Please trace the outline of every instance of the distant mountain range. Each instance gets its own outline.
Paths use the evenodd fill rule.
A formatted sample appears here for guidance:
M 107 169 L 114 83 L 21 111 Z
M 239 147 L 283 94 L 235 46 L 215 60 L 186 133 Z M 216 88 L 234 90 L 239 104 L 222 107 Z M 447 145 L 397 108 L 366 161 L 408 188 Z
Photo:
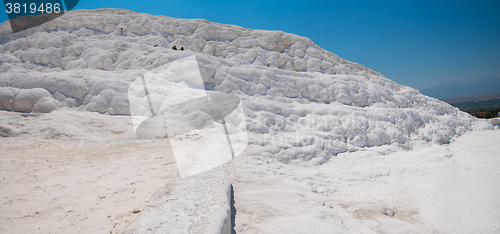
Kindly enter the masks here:
M 450 99 L 442 100 L 450 104 L 462 103 L 467 102 L 474 102 L 487 101 L 500 99 L 500 93 L 496 94 L 488 95 L 475 96 L 471 97 L 461 97 Z
M 477 117 L 484 118 L 493 118 L 499 116 L 500 108 L 500 92 L 499 94 L 489 95 L 484 95 L 472 97 L 463 97 L 444 100 L 443 101 L 448 103 L 458 108 L 463 111 L 468 112 Z
M 496 94 L 500 92 L 500 78 L 483 78 L 471 80 L 444 83 L 424 89 L 420 90 L 422 94 L 426 95 L 442 100 L 448 100 L 461 97 L 473 97 L 483 95 L 487 95 Z

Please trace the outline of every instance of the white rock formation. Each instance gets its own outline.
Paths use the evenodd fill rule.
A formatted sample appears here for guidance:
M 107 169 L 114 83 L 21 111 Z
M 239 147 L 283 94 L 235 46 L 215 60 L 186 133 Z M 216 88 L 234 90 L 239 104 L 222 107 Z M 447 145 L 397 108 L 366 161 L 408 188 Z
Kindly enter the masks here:
M 369 147 L 376 153 L 375 146 L 387 145 L 388 150 L 412 148 L 415 142 L 449 143 L 452 138 L 474 129 L 492 129 L 499 125 L 498 120 L 489 122 L 477 119 L 439 100 L 422 95 L 417 90 L 395 83 L 378 73 L 358 64 L 347 61 L 315 45 L 310 39 L 279 31 L 250 30 L 236 26 L 213 23 L 203 20 L 190 20 L 142 14 L 120 9 L 102 9 L 93 11 L 81 10 L 72 11 L 54 20 L 22 32 L 12 33 L 7 22 L 0 24 L 0 109 L 23 112 L 49 112 L 57 108 L 70 108 L 114 115 L 130 115 L 128 92 L 131 83 L 144 74 L 171 62 L 195 55 L 203 80 L 204 89 L 236 94 L 242 102 L 249 134 L 249 143 L 258 155 L 253 159 L 241 157 L 243 161 L 248 159 L 251 163 L 241 163 L 237 184 L 250 184 L 248 191 L 241 190 L 242 202 L 250 210 L 255 206 L 256 213 L 252 216 L 239 211 L 249 217 L 240 223 L 261 223 L 260 217 L 273 217 L 284 223 L 283 213 L 260 210 L 260 205 L 265 199 L 252 203 L 251 198 L 267 198 L 275 187 L 282 188 L 269 203 L 283 200 L 294 202 L 289 218 L 306 218 L 312 222 L 317 219 L 306 212 L 325 214 L 324 210 L 312 210 L 310 204 L 302 203 L 302 190 L 287 194 L 296 184 L 312 190 L 315 194 L 332 195 L 337 191 L 330 187 L 333 176 L 313 179 L 312 175 L 319 177 L 314 168 L 297 177 L 291 169 L 322 165 L 333 156 Z M 190 219 L 184 209 L 199 204 L 180 200 L 172 204 L 157 204 L 156 208 L 182 211 L 187 225 L 194 225 L 197 219 Z M 129 230 L 148 230 L 147 224 L 151 219 L 140 218 Z M 13 127 L 1 125 L 0 136 L 14 136 L 19 134 Z M 361 181 L 383 176 L 374 172 L 352 180 Z M 286 176 L 291 182 L 289 188 L 278 175 Z M 216 196 L 218 202 L 228 200 L 224 193 Z M 191 191 L 188 184 L 174 191 Z M 330 217 L 336 224 L 341 222 L 336 214 Z M 158 215 L 153 208 L 146 212 L 153 216 Z M 268 185 L 270 190 L 252 191 Z M 183 224 L 177 230 L 192 230 Z M 283 212 L 291 205 L 287 204 L 278 209 Z M 165 223 L 156 223 L 159 228 L 166 229 Z M 404 168 L 401 173 L 413 168 L 413 164 Z M 219 224 L 228 220 L 218 217 Z M 257 177 L 266 180 L 259 185 Z M 395 210 L 391 215 L 398 216 L 399 211 Z M 199 197 L 190 195 L 192 202 Z M 227 213 L 226 204 L 220 206 Z M 350 186 L 351 182 L 338 181 Z M 337 164 L 339 171 L 344 165 Z M 448 158 L 444 153 L 440 158 Z M 177 209 L 176 203 L 183 208 Z M 302 180 L 308 181 L 309 187 Z
M 407 148 L 411 146 L 411 139 L 422 139 L 439 143 L 447 143 L 453 136 L 462 134 L 479 123 L 474 118 L 443 102 L 420 94 L 417 90 L 394 83 L 378 73 L 358 64 L 346 61 L 314 44 L 310 39 L 278 31 L 251 30 L 235 26 L 212 23 L 205 20 L 185 20 L 136 13 L 124 10 L 103 9 L 91 11 L 81 10 L 74 11 L 41 26 L 13 34 L 9 30 L 8 23 L 1 24 L 0 55 L 0 96 L 2 109 L 29 112 L 41 97 L 53 96 L 60 104 L 55 101 L 47 107 L 36 109 L 43 112 L 52 110 L 60 105 L 115 115 L 129 115 L 127 91 L 129 84 L 146 72 L 181 58 L 196 55 L 206 89 L 236 94 L 243 100 L 247 116 L 248 130 L 256 134 L 250 142 L 260 145 L 273 145 L 272 154 L 284 162 L 298 158 L 306 160 L 322 155 L 326 158 L 352 148 L 398 143 Z M 482 128 L 493 128 L 486 124 Z

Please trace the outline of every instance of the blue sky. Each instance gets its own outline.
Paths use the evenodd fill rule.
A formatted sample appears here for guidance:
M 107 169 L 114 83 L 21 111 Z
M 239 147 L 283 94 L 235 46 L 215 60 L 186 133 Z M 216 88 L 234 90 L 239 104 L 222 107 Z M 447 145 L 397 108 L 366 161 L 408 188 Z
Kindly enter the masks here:
M 354 0 L 330 1 L 229 1 L 208 1 L 194 0 L 172 1 L 164 0 L 160 1 L 94 0 L 80 0 L 76 9 L 121 8 L 157 15 L 165 15 L 178 18 L 202 18 L 215 22 L 238 25 L 247 28 L 273 30 L 280 30 L 311 38 L 315 43 L 347 60 L 359 63 L 381 73 L 393 81 L 421 90 L 441 83 L 488 78 L 500 78 L 500 1 L 428 1 L 424 0 L 414 1 L 358 1 Z M 4 11 L 0 17 L 2 22 L 8 19 Z

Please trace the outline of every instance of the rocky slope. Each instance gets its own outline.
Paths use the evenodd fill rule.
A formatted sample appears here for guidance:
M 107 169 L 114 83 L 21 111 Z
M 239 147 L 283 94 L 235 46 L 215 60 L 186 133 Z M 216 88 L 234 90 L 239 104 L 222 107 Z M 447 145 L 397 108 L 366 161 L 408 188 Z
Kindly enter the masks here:
M 120 9 L 76 10 L 38 27 L 12 34 L 7 21 L 0 25 L 0 109 L 28 112 L 47 112 L 59 108 L 71 108 L 115 115 L 130 115 L 127 91 L 130 84 L 144 73 L 152 71 L 181 58 L 195 55 L 202 75 L 205 89 L 236 94 L 243 102 L 251 144 L 266 146 L 270 157 L 275 157 L 284 162 L 297 159 L 307 162 L 316 157 L 313 163 L 322 163 L 333 155 L 352 149 L 396 143 L 405 148 L 410 148 L 412 140 L 417 139 L 439 143 L 448 143 L 452 138 L 474 128 L 494 128 L 489 123 L 479 122 L 474 118 L 443 102 L 420 94 L 417 90 L 395 83 L 378 73 L 358 64 L 347 61 L 315 45 L 310 39 L 278 31 L 254 30 L 200 20 L 177 19 L 138 13 Z M 2 127 L 7 131 L 13 127 L 2 122 Z

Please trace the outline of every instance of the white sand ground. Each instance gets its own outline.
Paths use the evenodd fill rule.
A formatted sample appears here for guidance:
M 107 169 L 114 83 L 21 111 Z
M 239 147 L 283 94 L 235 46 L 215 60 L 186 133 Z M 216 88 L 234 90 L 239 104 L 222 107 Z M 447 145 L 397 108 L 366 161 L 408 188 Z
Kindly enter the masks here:
M 178 172 L 168 146 L 168 141 L 164 139 L 142 140 L 135 138 L 129 118 L 66 110 L 42 115 L 28 115 L 23 116 L 19 113 L 0 111 L 1 123 L 8 123 L 15 130 L 27 133 L 8 138 L 0 138 L 0 233 L 118 233 L 123 231 L 139 216 L 140 212 L 158 189 L 163 186 Z
M 450 151 L 453 155 L 450 166 L 437 173 L 432 182 L 435 198 L 427 203 L 435 209 L 429 208 L 426 216 L 427 220 L 436 222 L 451 233 L 458 230 L 468 233 L 499 233 L 500 211 L 500 131 L 476 131 L 465 135 L 457 139 L 449 148 Z
M 236 158 L 233 184 L 235 188 L 236 228 L 237 233 L 458 233 L 496 233 L 495 225 L 500 219 L 500 143 L 500 131 L 473 131 L 455 139 L 451 144 L 415 144 L 412 151 L 405 151 L 394 145 L 366 148 L 353 152 L 342 153 L 320 165 L 304 166 L 300 161 L 285 164 L 259 154 L 260 147 L 252 146 L 241 156 Z M 9 128 L 10 137 L 0 138 L 0 233 L 118 233 L 127 229 L 132 222 L 142 214 L 146 205 L 158 190 L 170 181 L 178 172 L 166 139 L 137 139 L 129 118 L 63 109 L 46 114 L 26 114 L 0 111 L 0 122 Z M 394 216 L 383 214 L 386 209 L 393 210 Z M 173 209 L 172 212 L 185 213 L 184 209 Z M 196 212 L 189 216 L 196 222 Z M 201 193 L 190 197 L 205 196 Z
M 304 167 L 299 164 L 280 164 L 257 154 L 250 157 L 236 159 L 235 183 L 236 231 L 240 233 L 498 233 L 500 217 L 500 131 L 474 131 L 457 138 L 450 144 L 441 145 L 429 144 L 414 145 L 412 151 L 404 151 L 392 146 L 373 147 L 350 153 L 342 153 L 319 166 Z M 383 213 L 386 209 L 395 213 L 392 217 Z

